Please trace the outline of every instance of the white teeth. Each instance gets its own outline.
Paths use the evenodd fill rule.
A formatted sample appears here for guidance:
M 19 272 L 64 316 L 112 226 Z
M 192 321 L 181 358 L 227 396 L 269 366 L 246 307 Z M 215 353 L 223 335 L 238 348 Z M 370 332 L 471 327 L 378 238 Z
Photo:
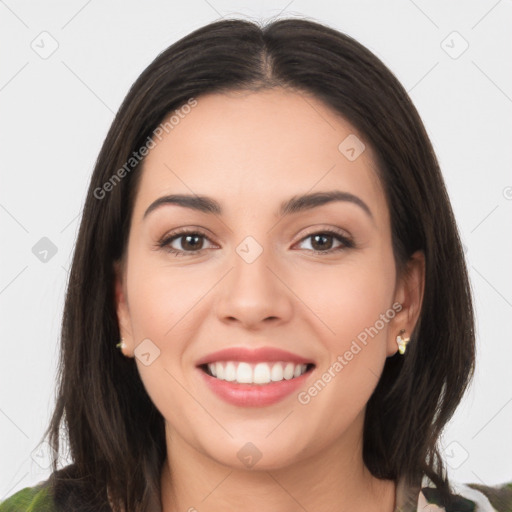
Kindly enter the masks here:
M 293 378 L 295 365 L 292 363 L 288 363 L 285 368 L 284 371 L 284 378 L 287 380 L 291 380 L 289 379 Z
M 274 364 L 271 371 L 271 380 L 274 381 L 279 381 L 283 380 L 283 368 L 281 364 Z
M 216 365 L 216 377 L 219 379 L 224 379 L 224 367 L 221 363 L 217 362 Z
M 211 363 L 207 365 L 210 373 L 215 377 L 222 380 L 244 384 L 266 384 L 299 377 L 306 372 L 307 364 L 295 364 L 291 362 L 282 362 L 268 363 L 262 362 L 254 364 L 245 362 L 224 361 Z
M 269 365 L 265 363 L 259 363 L 254 367 L 253 382 L 257 384 L 265 384 L 270 382 L 271 378 L 271 373 Z
M 232 362 L 228 362 L 225 368 L 224 379 L 227 381 L 235 381 L 236 379 L 236 375 L 237 373 L 235 364 Z
M 240 383 L 252 383 L 252 370 L 251 366 L 247 363 L 241 362 L 238 366 L 236 376 L 236 381 Z M 221 364 L 222 363 L 217 363 L 217 365 Z

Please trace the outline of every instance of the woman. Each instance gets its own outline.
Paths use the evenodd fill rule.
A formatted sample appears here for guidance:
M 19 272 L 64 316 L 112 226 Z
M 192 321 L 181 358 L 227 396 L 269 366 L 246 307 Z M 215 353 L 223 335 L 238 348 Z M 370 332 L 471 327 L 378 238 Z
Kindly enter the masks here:
M 437 160 L 416 109 L 392 73 L 370 52 L 348 36 L 314 22 L 292 19 L 276 21 L 262 28 L 242 20 L 218 21 L 195 31 L 160 54 L 132 86 L 111 127 L 97 161 L 88 192 L 70 276 L 63 319 L 60 386 L 56 409 L 46 434 L 55 451 L 51 478 L 37 486 L 22 490 L 0 505 L 0 510 L 37 510 L 214 511 L 218 510 L 405 511 L 428 510 L 511 510 L 506 487 L 452 486 L 438 450 L 439 435 L 459 403 L 474 371 L 475 348 L 472 302 L 460 240 Z M 68 432 L 72 465 L 57 469 L 60 426 Z

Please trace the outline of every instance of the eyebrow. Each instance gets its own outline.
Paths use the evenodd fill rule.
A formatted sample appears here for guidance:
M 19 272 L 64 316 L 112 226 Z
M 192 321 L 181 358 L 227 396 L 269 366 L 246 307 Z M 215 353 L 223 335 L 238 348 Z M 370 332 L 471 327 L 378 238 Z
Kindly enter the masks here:
M 373 220 L 373 215 L 367 204 L 360 198 L 350 193 L 336 190 L 332 191 L 312 193 L 293 197 L 281 203 L 278 212 L 279 217 L 305 211 L 333 202 L 348 202 L 358 206 Z M 173 194 L 160 197 L 153 202 L 146 210 L 143 216 L 143 220 L 153 211 L 164 205 L 176 205 L 209 214 L 222 215 L 223 211 L 219 202 L 207 196 L 182 194 Z

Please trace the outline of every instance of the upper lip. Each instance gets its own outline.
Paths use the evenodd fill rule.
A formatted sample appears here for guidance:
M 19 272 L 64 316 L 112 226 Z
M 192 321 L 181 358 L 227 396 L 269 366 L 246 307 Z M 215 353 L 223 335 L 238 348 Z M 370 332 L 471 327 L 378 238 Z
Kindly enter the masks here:
M 292 362 L 298 364 L 313 364 L 313 361 L 288 351 L 271 347 L 264 347 L 253 349 L 245 347 L 230 347 L 209 354 L 199 359 L 196 364 L 198 366 L 219 361 L 234 361 L 257 362 L 275 362 L 279 361 L 288 362 Z

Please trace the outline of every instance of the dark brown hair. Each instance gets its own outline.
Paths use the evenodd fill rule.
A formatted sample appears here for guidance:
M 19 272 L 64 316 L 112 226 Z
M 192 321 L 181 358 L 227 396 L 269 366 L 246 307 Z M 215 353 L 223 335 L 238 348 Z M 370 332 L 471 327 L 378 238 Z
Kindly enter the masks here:
M 115 117 L 96 162 L 84 208 L 69 279 L 63 317 L 56 408 L 45 435 L 54 449 L 52 473 L 56 504 L 63 510 L 109 510 L 106 489 L 128 511 L 150 511 L 160 500 L 160 474 L 166 454 L 164 420 L 146 393 L 133 359 L 124 357 L 115 347 L 119 339 L 114 293 L 114 262 L 123 258 L 140 168 L 138 164 L 100 198 L 97 191 L 129 160 L 170 112 L 207 93 L 282 87 L 314 96 L 351 123 L 361 133 L 377 155 L 378 172 L 389 204 L 395 260 L 399 271 L 415 251 L 424 251 L 426 262 L 426 280 L 421 315 L 405 355 L 388 357 L 380 380 L 367 406 L 364 430 L 363 460 L 375 477 L 414 482 L 425 472 L 436 484 L 447 501 L 451 490 L 438 446 L 439 435 L 459 403 L 473 373 L 475 354 L 473 311 L 465 261 L 454 218 L 437 160 L 419 115 L 401 84 L 378 58 L 354 39 L 322 24 L 302 19 L 282 19 L 263 26 L 244 20 L 223 20 L 200 28 L 169 47 L 148 66 L 132 86 Z M 73 465 L 58 471 L 57 463 L 61 426 L 66 433 Z

